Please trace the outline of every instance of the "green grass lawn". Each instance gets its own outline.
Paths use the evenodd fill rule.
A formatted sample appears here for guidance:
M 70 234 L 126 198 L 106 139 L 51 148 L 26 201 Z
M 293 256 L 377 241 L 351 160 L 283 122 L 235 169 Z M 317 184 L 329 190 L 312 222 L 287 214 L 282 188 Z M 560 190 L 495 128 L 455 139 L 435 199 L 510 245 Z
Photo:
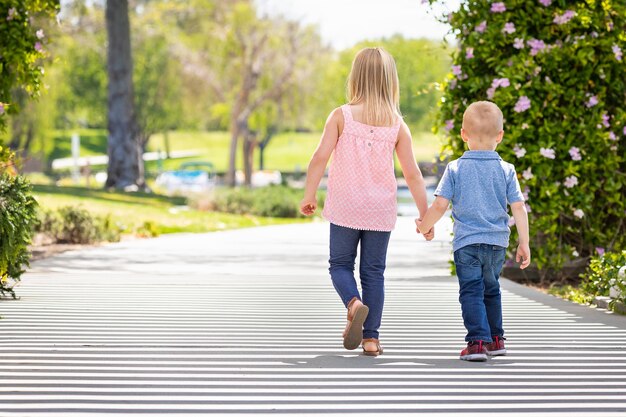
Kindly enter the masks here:
M 79 187 L 60 187 L 52 185 L 43 185 L 35 184 L 34 189 L 34 194 L 41 207 L 48 209 L 52 209 L 64 206 L 82 206 L 93 214 L 104 216 L 111 215 L 114 221 L 122 225 L 130 233 L 142 227 L 145 222 L 151 222 L 158 233 L 201 232 L 205 232 L 263 225 L 282 224 L 309 221 L 305 219 L 290 219 L 268 218 L 246 215 L 235 215 L 224 213 L 199 211 L 191 209 L 185 209 L 186 199 L 179 197 L 168 197 L 154 194 L 134 193 L 117 193 Z
M 169 132 L 170 151 L 193 150 L 198 151 L 198 156 L 192 158 L 163 161 L 163 170 L 176 169 L 183 160 L 199 160 L 212 162 L 218 171 L 223 171 L 227 169 L 230 141 L 228 132 L 219 131 L 215 132 L 181 131 Z M 307 133 L 285 132 L 275 136 L 265 150 L 265 168 L 270 170 L 291 171 L 306 170 L 308 162 L 320 139 L 320 133 Z M 428 132 L 418 132 L 413 134 L 414 147 L 417 160 L 421 162 L 430 162 L 437 156 L 442 145 L 438 136 Z M 106 130 L 91 130 L 83 129 L 78 132 L 81 136 L 81 155 L 85 156 L 106 153 Z M 71 157 L 70 141 L 71 131 L 58 131 L 55 135 L 55 149 L 52 155 L 56 158 Z M 152 136 L 148 146 L 148 151 L 166 150 L 163 133 Z M 150 162 L 146 164 L 147 170 L 153 172 L 158 170 L 157 162 Z M 258 169 L 258 150 L 255 156 L 255 164 Z M 241 166 L 240 160 L 237 166 Z

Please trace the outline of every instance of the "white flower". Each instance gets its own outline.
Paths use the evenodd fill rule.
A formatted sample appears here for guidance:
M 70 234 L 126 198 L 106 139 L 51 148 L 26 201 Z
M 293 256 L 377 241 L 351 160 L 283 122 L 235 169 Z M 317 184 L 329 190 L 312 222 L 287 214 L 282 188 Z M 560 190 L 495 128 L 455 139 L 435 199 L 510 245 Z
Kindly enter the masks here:
M 573 212 L 574 216 L 575 216 L 580 219 L 582 219 L 584 217 L 584 213 L 583 210 L 579 209 L 575 209 Z

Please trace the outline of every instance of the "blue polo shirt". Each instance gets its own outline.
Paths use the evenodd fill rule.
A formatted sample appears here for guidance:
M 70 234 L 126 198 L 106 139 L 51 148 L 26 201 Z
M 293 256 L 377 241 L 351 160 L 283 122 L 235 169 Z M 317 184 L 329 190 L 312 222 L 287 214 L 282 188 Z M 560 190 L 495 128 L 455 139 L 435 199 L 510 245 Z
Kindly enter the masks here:
M 472 244 L 488 244 L 508 247 L 509 243 L 510 230 L 508 224 L 509 218 L 507 204 L 524 201 L 514 166 L 502 160 L 496 151 L 466 151 L 460 158 L 449 163 L 435 192 L 435 196 L 440 196 L 451 201 L 452 205 L 453 229 L 453 251 Z

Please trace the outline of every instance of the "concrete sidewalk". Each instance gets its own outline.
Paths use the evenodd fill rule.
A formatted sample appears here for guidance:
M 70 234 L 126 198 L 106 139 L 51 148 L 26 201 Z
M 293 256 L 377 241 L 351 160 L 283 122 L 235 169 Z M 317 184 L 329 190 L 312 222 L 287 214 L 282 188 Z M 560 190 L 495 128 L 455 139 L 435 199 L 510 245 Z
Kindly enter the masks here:
M 199 235 L 177 235 L 69 253 L 35 263 L 18 290 L 21 301 L 0 301 L 0 416 L 191 415 L 325 414 L 391 415 L 397 413 L 427 415 L 475 415 L 626 416 L 626 319 L 557 299 L 503 280 L 504 313 L 510 354 L 481 364 L 458 361 L 464 335 L 455 278 L 449 275 L 447 263 L 450 257 L 449 220 L 440 222 L 437 241 L 427 242 L 415 235 L 411 218 L 401 218 L 390 242 L 386 303 L 380 337 L 386 353 L 376 359 L 343 350 L 340 342 L 346 314 L 327 275 L 327 223 L 259 228 Z

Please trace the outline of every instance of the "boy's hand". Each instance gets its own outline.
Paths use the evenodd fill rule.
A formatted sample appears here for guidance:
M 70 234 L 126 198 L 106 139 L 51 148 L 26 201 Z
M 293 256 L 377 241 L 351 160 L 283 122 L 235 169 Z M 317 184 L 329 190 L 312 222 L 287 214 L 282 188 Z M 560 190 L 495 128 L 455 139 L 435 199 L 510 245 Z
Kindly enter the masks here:
M 520 268 L 520 269 L 524 269 L 530 265 L 531 260 L 531 256 L 530 249 L 528 244 L 520 244 L 517 249 L 516 256 L 516 262 L 520 263 L 521 261 Z
M 317 201 L 313 200 L 310 200 L 305 198 L 301 201 L 300 206 L 300 211 L 303 215 L 308 216 L 310 216 L 314 214 L 317 208 Z

